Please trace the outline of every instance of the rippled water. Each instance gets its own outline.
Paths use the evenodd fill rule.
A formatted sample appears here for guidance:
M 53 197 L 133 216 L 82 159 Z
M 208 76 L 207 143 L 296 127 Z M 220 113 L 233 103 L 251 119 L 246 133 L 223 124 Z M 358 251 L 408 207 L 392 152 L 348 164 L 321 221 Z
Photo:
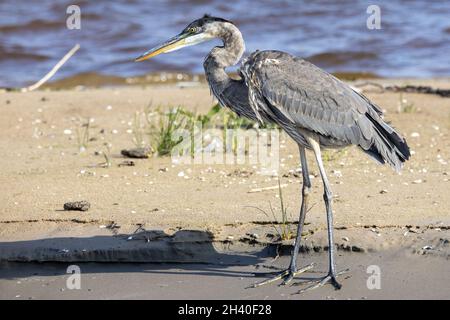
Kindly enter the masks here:
M 67 30 L 66 25 L 66 7 L 74 2 L 49 0 L 33 1 L 0 0 L 0 86 L 19 86 L 39 79 L 76 43 L 81 43 L 81 49 L 60 71 L 55 78 L 62 78 L 86 72 L 93 72 L 122 76 L 138 75 L 156 71 L 175 71 L 202 72 L 202 60 L 213 44 L 207 43 L 159 57 L 144 63 L 134 63 L 132 59 L 147 49 L 177 33 L 188 23 L 206 13 L 223 17 L 235 22 L 242 31 L 246 42 L 248 52 L 258 49 L 281 49 L 309 59 L 329 71 L 371 72 L 388 77 L 413 76 L 450 76 L 450 1 L 378 1 L 381 8 L 381 30 L 368 30 L 366 26 L 367 6 L 376 1 L 258 1 L 180 0 L 76 1 L 81 9 L 81 30 Z

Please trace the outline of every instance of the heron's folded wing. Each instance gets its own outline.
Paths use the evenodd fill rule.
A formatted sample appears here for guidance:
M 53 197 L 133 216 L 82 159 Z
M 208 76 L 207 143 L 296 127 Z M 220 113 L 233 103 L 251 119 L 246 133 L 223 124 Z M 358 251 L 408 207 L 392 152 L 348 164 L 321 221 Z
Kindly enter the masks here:
M 353 144 L 369 144 L 373 136 L 373 130 L 372 125 L 366 115 L 368 113 L 380 114 L 379 108 L 371 106 L 367 99 L 357 93 L 348 86 L 336 78 L 310 63 L 282 52 L 274 51 L 262 51 L 250 58 L 247 62 L 248 66 L 245 74 L 248 86 L 257 93 L 259 99 L 265 99 L 264 103 L 259 104 L 257 108 L 269 108 L 262 111 L 292 125 Z

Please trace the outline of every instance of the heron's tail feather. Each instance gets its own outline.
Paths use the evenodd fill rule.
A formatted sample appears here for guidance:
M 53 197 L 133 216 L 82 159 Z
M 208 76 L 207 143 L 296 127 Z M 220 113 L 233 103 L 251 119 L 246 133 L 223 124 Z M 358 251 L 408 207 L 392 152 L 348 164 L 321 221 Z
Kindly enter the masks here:
M 364 150 L 365 152 L 377 161 L 383 164 L 387 163 L 391 166 L 398 172 L 402 169 L 403 163 L 410 158 L 410 149 L 406 142 L 406 140 L 391 127 L 379 117 L 366 114 L 368 118 L 373 124 L 376 135 L 373 140 L 373 142 L 368 150 Z

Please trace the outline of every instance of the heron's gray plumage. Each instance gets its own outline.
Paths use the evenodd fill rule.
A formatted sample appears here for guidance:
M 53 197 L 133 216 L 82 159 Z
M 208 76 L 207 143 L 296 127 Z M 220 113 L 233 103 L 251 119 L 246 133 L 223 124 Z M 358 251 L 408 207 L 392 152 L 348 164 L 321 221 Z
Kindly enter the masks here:
M 378 162 L 390 164 L 398 172 L 401 168 L 403 162 L 409 158 L 409 149 L 404 139 L 382 119 L 381 109 L 343 82 L 316 66 L 302 59 L 281 51 L 256 51 L 242 62 L 240 69 L 241 80 L 230 79 L 224 69 L 235 64 L 240 60 L 245 48 L 241 33 L 232 23 L 212 22 L 208 29 L 224 41 L 223 47 L 215 47 L 205 59 L 204 67 L 211 90 L 221 104 L 233 110 L 239 115 L 263 122 L 277 123 L 298 143 L 310 149 L 311 147 L 305 138 L 305 133 L 315 134 L 323 148 L 337 148 L 355 144 Z
M 307 61 L 279 51 L 263 51 L 254 53 L 242 64 L 241 73 L 244 78 L 249 89 L 250 99 L 250 105 L 259 118 L 269 118 L 276 122 L 289 133 L 295 131 L 310 131 L 318 136 L 321 146 L 330 148 L 351 145 L 356 145 L 375 159 L 382 163 L 387 162 L 398 171 L 403 163 L 409 156 L 409 151 L 405 141 L 394 129 L 384 122 L 381 109 L 338 79 Z M 308 147 L 303 138 L 290 134 L 294 139 Z

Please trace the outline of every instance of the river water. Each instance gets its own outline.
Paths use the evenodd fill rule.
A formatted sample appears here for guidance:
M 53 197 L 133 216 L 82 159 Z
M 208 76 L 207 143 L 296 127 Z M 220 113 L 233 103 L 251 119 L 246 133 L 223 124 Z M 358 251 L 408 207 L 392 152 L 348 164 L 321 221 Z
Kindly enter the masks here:
M 87 72 L 127 77 L 162 71 L 202 72 L 202 60 L 212 46 L 220 42 L 206 43 L 155 58 L 144 63 L 134 63 L 133 59 L 144 51 L 179 32 L 190 22 L 206 13 L 231 20 L 242 30 L 248 53 L 257 49 L 277 49 L 286 51 L 308 59 L 331 72 L 370 72 L 385 77 L 435 77 L 450 76 L 450 1 L 408 1 L 402 0 L 380 1 L 293 1 L 286 0 L 274 1 L 262 0 L 258 1 L 240 0 L 235 1 L 211 0 L 132 0 L 124 1 L 88 0 L 75 1 L 81 11 L 81 29 L 69 30 L 66 25 L 67 9 L 74 1 L 41 0 L 37 1 L 0 0 L 0 87 L 10 87 L 21 86 L 39 79 L 77 42 L 82 47 L 58 73 L 54 79 L 60 79 Z M 381 10 L 381 29 L 368 30 L 366 23 L 369 15 L 366 11 L 370 4 L 377 4 Z

